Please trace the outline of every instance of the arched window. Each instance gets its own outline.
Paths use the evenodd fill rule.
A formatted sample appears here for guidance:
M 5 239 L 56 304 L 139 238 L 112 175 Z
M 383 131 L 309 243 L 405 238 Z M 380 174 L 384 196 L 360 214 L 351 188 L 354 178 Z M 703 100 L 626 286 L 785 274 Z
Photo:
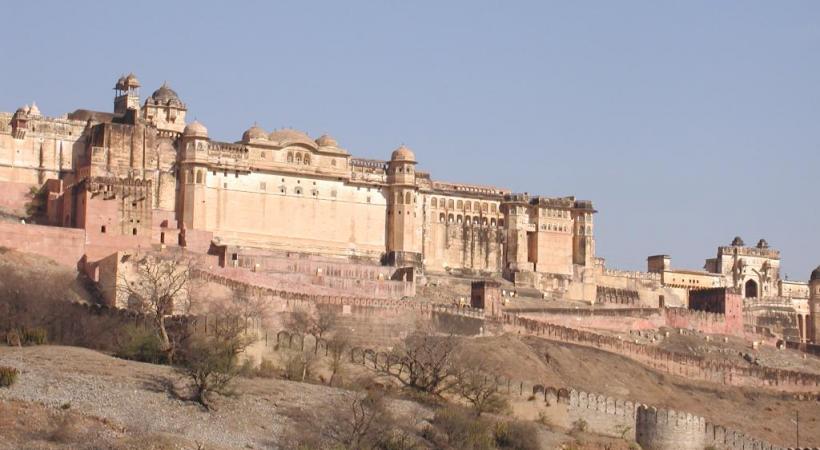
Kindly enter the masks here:
M 297 164 L 301 164 L 302 162 L 302 155 L 299 153 L 297 153 L 295 157 L 295 161 Z
M 465 205 L 465 210 L 467 211 L 471 211 L 472 209 L 471 203 L 468 200 Z
M 437 208 L 438 204 L 438 202 L 436 198 L 434 196 L 431 201 L 431 205 L 433 208 Z
M 287 161 L 288 163 L 292 163 L 294 160 L 293 154 L 292 152 L 288 152 L 287 157 Z
M 496 227 L 496 221 L 494 218 L 490 220 L 490 226 L 492 227 Z
M 443 212 L 439 214 L 439 222 L 445 222 L 445 215 Z
M 586 233 L 587 235 L 591 235 L 591 228 L 592 227 L 588 226 L 586 228 Z
M 448 223 L 452 223 L 454 222 L 454 218 L 453 214 L 449 214 L 448 217 Z
M 461 224 L 462 222 L 463 224 L 463 220 L 462 215 L 458 214 L 460 215 L 457 215 L 457 220 L 456 218 L 457 223 Z
M 397 192 L 396 194 L 396 198 L 395 203 L 398 204 L 402 204 L 402 197 L 401 193 Z
M 492 213 L 496 213 L 497 211 L 497 205 L 493 203 L 490 208 Z
M 488 205 L 487 203 L 483 203 L 482 206 L 482 212 L 487 212 L 488 210 Z
M 585 233 L 585 230 L 583 226 L 581 228 L 580 226 L 579 232 L 582 237 Z
M 454 207 L 454 200 L 450 199 L 449 201 L 448 199 L 448 208 L 453 209 Z
M 463 208 L 463 204 L 462 200 L 458 200 L 457 203 L 456 209 L 462 210 Z
M 306 165 L 310 165 L 310 157 L 309 155 L 305 155 L 304 160 L 304 164 Z
M 203 172 L 200 170 L 197 171 L 196 179 L 196 183 L 199 184 L 203 183 Z
M 194 173 L 193 169 L 189 169 L 188 171 L 187 180 L 188 183 L 193 183 L 194 181 Z
M 412 203 L 410 191 L 405 194 L 405 203 L 409 205 L 410 204 Z

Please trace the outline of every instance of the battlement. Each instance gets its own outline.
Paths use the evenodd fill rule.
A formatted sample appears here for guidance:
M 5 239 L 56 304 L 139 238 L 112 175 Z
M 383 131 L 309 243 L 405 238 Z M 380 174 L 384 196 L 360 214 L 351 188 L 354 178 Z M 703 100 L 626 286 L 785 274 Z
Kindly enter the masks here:
M 663 425 L 667 425 L 675 429 L 699 432 L 705 429 L 705 418 L 684 412 L 670 409 L 657 408 L 653 406 L 648 406 L 644 404 L 640 404 L 636 410 L 636 418 L 638 424 Z
M 609 268 L 603 267 L 603 274 L 609 276 L 627 278 L 645 281 L 661 282 L 661 274 L 659 273 L 636 271 L 627 271 Z M 602 258 L 598 258 L 602 260 Z
M 115 187 L 127 187 L 150 188 L 152 184 L 152 180 L 148 179 L 111 177 L 92 177 L 88 179 L 88 190 L 93 191 L 106 190 L 106 187 L 112 188 Z
M 635 418 L 637 404 L 627 400 L 613 398 L 600 394 L 589 393 L 582 391 L 571 389 L 569 393 L 568 405 L 572 407 L 593 410 L 611 415 L 624 417 Z
M 372 169 L 387 170 L 388 163 L 387 161 L 371 159 L 355 158 L 350 158 L 350 165 L 353 167 L 371 168 Z
M 775 259 L 780 259 L 780 254 L 779 250 L 768 248 L 747 247 L 735 246 L 721 246 L 718 250 L 719 255 L 730 255 L 753 256 Z
M 432 181 L 432 188 L 439 191 L 461 193 L 482 195 L 495 196 L 501 196 L 511 192 L 494 186 L 457 183 L 437 181 Z
M 726 319 L 724 314 L 693 310 L 685 308 L 674 307 L 665 309 L 667 316 L 672 318 L 677 317 L 685 318 L 689 320 L 694 320 L 706 322 L 725 322 Z

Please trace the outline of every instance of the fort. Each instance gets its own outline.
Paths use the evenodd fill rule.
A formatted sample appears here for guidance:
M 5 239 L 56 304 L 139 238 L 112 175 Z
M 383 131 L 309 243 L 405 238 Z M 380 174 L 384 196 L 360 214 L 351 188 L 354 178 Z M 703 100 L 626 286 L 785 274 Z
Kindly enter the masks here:
M 84 275 L 99 291 L 104 311 L 127 311 L 130 301 L 120 288 L 131 279 L 137 257 L 177 255 L 198 262 L 193 276 L 205 283 L 270 299 L 278 313 L 304 308 L 334 308 L 356 330 L 350 360 L 378 366 L 383 349 L 366 347 L 376 341 L 386 348 L 411 333 L 420 317 L 442 331 L 469 336 L 510 333 L 598 349 L 628 358 L 653 371 L 721 385 L 759 388 L 810 396 L 820 391 L 820 374 L 711 359 L 658 346 L 669 333 L 691 334 L 699 339 L 739 339 L 754 347 L 760 343 L 806 355 L 820 355 L 820 266 L 803 282 L 780 278 L 781 254 L 764 239 L 749 247 L 737 236 L 697 270 L 672 267 L 670 255 L 648 256 L 646 272 L 611 269 L 596 252 L 595 209 L 591 200 L 516 193 L 506 188 L 440 181 L 418 167 L 424 162 L 408 146 L 398 146 L 385 160 L 358 159 L 329 134 L 315 138 L 295 129 L 266 130 L 254 124 L 234 142 L 212 140 L 205 125 L 188 119 L 187 104 L 165 83 L 143 101 L 137 76 L 130 74 L 115 81 L 113 113 L 79 109 L 56 118 L 43 116 L 35 103 L 0 117 L 0 247 L 45 256 Z M 562 404 L 570 421 L 582 419 L 603 434 L 631 429 L 631 437 L 645 448 L 777 448 L 688 414 L 587 393 L 538 385 L 547 403 Z M 293 335 L 281 330 L 270 338 L 293 340 Z

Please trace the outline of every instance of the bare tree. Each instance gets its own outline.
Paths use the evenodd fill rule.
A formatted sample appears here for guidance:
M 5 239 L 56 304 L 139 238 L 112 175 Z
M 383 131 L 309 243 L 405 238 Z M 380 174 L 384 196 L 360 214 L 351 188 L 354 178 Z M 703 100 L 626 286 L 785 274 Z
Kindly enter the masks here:
M 215 393 L 226 395 L 233 395 L 232 382 L 240 374 L 239 354 L 245 350 L 252 341 L 246 337 L 240 327 L 225 327 L 209 336 L 196 335 L 180 349 L 176 369 L 179 374 L 187 380 L 192 391 L 191 399 L 199 403 L 208 409 L 213 409 L 211 394 Z
M 181 256 L 161 257 L 150 255 L 145 255 L 133 262 L 133 272 L 123 271 L 118 278 L 117 284 L 119 292 L 128 299 L 129 308 L 134 309 L 152 318 L 156 326 L 159 337 L 169 362 L 173 362 L 175 347 L 169 335 L 166 323 L 166 318 L 175 312 L 186 313 L 190 310 L 193 300 L 190 291 L 194 267 L 194 262 Z
M 310 333 L 312 320 L 309 312 L 305 309 L 300 309 L 293 310 L 287 319 L 285 324 L 288 330 L 299 335 L 301 340 L 302 350 L 304 350 L 304 337 Z
M 318 308 L 316 316 L 313 319 L 311 328 L 311 332 L 317 340 L 323 338 L 324 335 L 335 327 L 337 323 L 337 315 L 334 310 L 327 308 Z
M 435 336 L 423 333 L 414 333 L 406 338 L 401 346 L 397 347 L 389 357 L 389 361 L 397 361 L 397 363 L 388 363 L 376 369 L 381 373 L 392 377 L 406 387 L 439 397 L 446 391 L 451 388 L 452 380 L 452 366 L 458 344 L 456 340 L 452 335 L 444 337 Z M 398 370 L 393 366 L 398 365 Z
M 328 385 L 332 385 L 338 376 L 342 373 L 346 360 L 344 356 L 350 347 L 350 338 L 345 332 L 337 332 L 328 340 L 327 347 L 330 360 L 329 367 L 330 365 L 331 375 L 328 381 Z
M 318 353 L 319 341 L 323 338 L 326 333 L 335 328 L 337 321 L 337 313 L 331 309 L 323 308 L 317 308 L 316 314 L 311 314 L 307 309 L 298 309 L 292 312 L 287 322 L 287 327 L 292 331 L 301 335 L 302 339 L 302 344 L 304 344 L 304 336 L 309 335 L 313 337 L 315 342 L 314 347 L 314 353 Z
M 322 437 L 334 445 L 340 446 L 347 449 L 367 449 L 374 448 L 380 437 L 389 430 L 389 415 L 385 407 L 384 397 L 374 392 L 362 393 L 350 392 L 345 394 L 332 405 L 331 420 L 327 421 L 321 432 Z
M 480 358 L 476 357 L 462 357 L 452 366 L 451 373 L 454 379 L 453 385 L 453 391 L 460 397 L 471 404 L 476 416 L 480 416 L 485 412 L 499 412 L 505 409 L 508 405 L 499 389 L 494 370 L 485 367 Z

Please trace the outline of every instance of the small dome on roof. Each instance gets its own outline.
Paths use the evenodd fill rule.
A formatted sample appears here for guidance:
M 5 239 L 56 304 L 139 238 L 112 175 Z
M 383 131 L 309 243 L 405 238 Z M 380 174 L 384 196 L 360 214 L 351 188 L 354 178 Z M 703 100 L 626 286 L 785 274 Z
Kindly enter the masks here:
M 736 236 L 731 243 L 731 246 L 741 247 L 745 245 L 745 244 L 741 237 L 737 236 Z
M 133 72 L 128 75 L 127 75 L 124 80 L 124 85 L 127 87 L 140 87 L 141 85 L 134 73 Z
M 820 266 L 818 266 L 811 274 L 810 281 L 820 280 Z
M 757 248 L 762 249 L 767 249 L 769 246 L 768 242 L 764 239 L 760 239 L 756 246 Z
M 321 147 L 338 147 L 338 142 L 332 137 L 326 134 L 324 134 L 314 141 Z
M 201 137 L 208 138 L 208 131 L 206 127 L 199 122 L 195 120 L 195 121 L 187 125 L 186 126 L 183 132 L 183 136 L 187 136 Z
M 30 107 L 27 105 L 25 105 L 19 108 L 15 111 L 15 115 L 19 114 L 21 115 L 25 115 L 29 113 Z
M 301 131 L 289 128 L 283 128 L 285 129 L 275 130 L 268 135 L 268 139 L 275 142 L 282 143 L 300 142 L 315 146 L 315 142 L 305 133 Z
M 163 83 L 161 87 L 152 93 L 150 100 L 155 103 L 159 104 L 183 107 L 184 105 L 176 92 L 167 85 L 167 83 Z
M 268 133 L 263 129 L 255 124 L 243 133 L 242 138 L 242 142 L 248 142 L 251 140 L 257 140 L 259 139 L 264 140 L 268 140 Z
M 42 114 L 41 113 L 35 102 L 32 102 L 32 104 L 30 108 L 29 109 L 28 113 L 33 116 L 39 116 Z
M 409 148 L 404 145 L 402 145 L 391 153 L 391 161 L 400 161 L 415 162 L 415 156 L 413 152 Z

